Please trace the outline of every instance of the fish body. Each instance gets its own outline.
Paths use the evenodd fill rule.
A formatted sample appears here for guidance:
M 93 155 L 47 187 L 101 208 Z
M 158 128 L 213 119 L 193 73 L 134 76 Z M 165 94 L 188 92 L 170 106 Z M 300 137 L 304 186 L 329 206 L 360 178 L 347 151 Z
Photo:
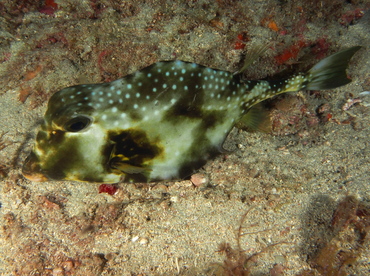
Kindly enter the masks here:
M 256 81 L 244 81 L 241 75 L 209 68 L 193 63 L 178 61 L 159 62 L 118 80 L 108 83 L 81 85 L 66 88 L 56 93 L 50 98 L 41 128 L 37 135 L 35 146 L 24 164 L 23 171 L 24 176 L 33 181 L 58 180 L 69 180 L 112 183 L 119 182 L 143 182 L 167 179 L 180 179 L 190 174 L 222 151 L 222 145 L 227 135 L 234 125 L 256 104 L 277 94 L 304 89 L 329 89 L 348 83 L 345 72 L 349 60 L 360 47 L 352 47 L 327 58 L 315 65 L 308 73 L 299 74 L 280 82 Z

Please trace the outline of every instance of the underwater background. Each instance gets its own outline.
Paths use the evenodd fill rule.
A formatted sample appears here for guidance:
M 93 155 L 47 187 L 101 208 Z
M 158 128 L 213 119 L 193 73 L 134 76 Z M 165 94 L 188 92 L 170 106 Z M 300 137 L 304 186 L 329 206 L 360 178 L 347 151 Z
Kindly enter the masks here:
M 370 87 L 370 2 L 365 0 L 345 1 L 218 0 L 214 1 L 191 0 L 175 1 L 156 0 L 118 1 L 107 0 L 59 1 L 4 0 L 0 2 L 0 111 L 0 217 L 0 275 L 366 275 L 370 272 L 369 249 L 370 207 L 369 93 Z M 232 72 L 239 70 L 249 50 L 268 45 L 266 52 L 246 72 L 246 79 L 272 79 L 308 68 L 323 58 L 342 49 L 357 45 L 363 46 L 352 59 L 347 72 L 353 83 L 333 90 L 290 93 L 268 100 L 261 108 L 269 114 L 262 132 L 251 132 L 234 128 L 224 143 L 225 153 L 208 163 L 189 180 L 167 182 L 106 185 L 66 181 L 30 182 L 21 175 L 21 167 L 31 149 L 48 101 L 53 93 L 72 85 L 113 81 L 158 61 L 178 59 Z

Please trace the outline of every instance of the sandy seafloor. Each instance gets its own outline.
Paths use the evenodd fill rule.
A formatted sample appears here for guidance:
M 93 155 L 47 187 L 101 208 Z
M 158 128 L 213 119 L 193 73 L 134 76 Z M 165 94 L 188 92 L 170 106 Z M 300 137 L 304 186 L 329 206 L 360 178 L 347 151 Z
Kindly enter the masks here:
M 0 141 L 1 194 L 0 275 L 370 275 L 369 227 L 370 203 L 369 110 L 370 96 L 359 93 L 370 90 L 370 28 L 369 1 L 280 1 L 85 1 L 54 1 L 36 5 L 28 1 L 2 1 L 0 5 L 1 46 Z M 278 67 L 275 57 L 300 40 L 308 41 L 313 48 L 321 38 L 319 53 L 325 55 L 346 47 L 357 45 L 364 46 L 353 58 L 348 72 L 354 82 L 337 89 L 315 93 L 292 94 L 280 112 L 290 112 L 289 103 L 299 98 L 308 111 L 287 127 L 271 133 L 251 133 L 233 129 L 224 145 L 232 151 L 208 162 L 200 171 L 210 179 L 207 185 L 195 187 L 189 180 L 146 184 L 121 184 L 114 196 L 98 192 L 99 184 L 62 181 L 32 183 L 21 176 L 21 166 L 30 150 L 49 97 L 58 90 L 75 84 L 110 81 L 161 60 L 180 59 L 235 72 L 241 57 L 240 42 L 247 45 L 271 43 L 269 50 L 249 71 L 250 76 L 267 77 L 287 67 L 298 59 L 288 60 Z M 300 124 L 310 112 L 317 117 L 318 106 L 329 104 L 328 121 L 323 120 L 311 127 L 308 123 Z M 243 216 L 249 210 L 241 229 L 244 234 L 239 240 L 242 253 L 237 254 L 237 232 Z M 245 274 L 227 271 L 232 261 L 244 265 Z M 219 246 L 227 242 L 235 251 L 229 250 L 229 262 Z M 341 109 L 348 99 L 362 100 L 346 111 Z M 345 197 L 347 202 L 338 214 L 334 215 L 338 205 Z M 247 262 L 243 260 L 261 251 Z M 298 57 L 309 48 L 304 46 Z

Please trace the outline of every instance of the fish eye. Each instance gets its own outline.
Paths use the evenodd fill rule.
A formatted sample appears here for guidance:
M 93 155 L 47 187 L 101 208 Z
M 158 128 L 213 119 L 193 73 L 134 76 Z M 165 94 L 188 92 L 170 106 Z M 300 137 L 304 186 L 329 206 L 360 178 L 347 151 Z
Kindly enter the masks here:
M 91 124 L 92 120 L 92 119 L 86 116 L 80 115 L 76 117 L 75 117 L 68 121 L 65 125 L 65 130 L 71 132 L 78 132 L 85 129 Z

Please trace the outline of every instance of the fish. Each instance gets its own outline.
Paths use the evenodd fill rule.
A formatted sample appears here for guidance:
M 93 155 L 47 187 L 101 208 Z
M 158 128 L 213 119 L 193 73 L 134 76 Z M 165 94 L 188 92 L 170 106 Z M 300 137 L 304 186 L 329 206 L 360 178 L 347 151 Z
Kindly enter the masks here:
M 83 84 L 65 88 L 52 95 L 48 103 L 44 119 L 36 136 L 36 141 L 22 168 L 23 176 L 31 181 L 66 180 L 99 183 L 125 183 L 183 179 L 205 165 L 207 161 L 226 151 L 222 146 L 228 134 L 237 122 L 243 119 L 255 105 L 278 94 L 303 90 L 319 90 L 332 89 L 352 82 L 347 78 L 346 71 L 350 59 L 361 47 L 355 46 L 331 55 L 320 61 L 305 73 L 300 73 L 280 81 L 246 80 L 241 72 L 235 73 L 206 67 L 195 63 L 180 61 L 161 61 L 112 82 L 95 84 Z

